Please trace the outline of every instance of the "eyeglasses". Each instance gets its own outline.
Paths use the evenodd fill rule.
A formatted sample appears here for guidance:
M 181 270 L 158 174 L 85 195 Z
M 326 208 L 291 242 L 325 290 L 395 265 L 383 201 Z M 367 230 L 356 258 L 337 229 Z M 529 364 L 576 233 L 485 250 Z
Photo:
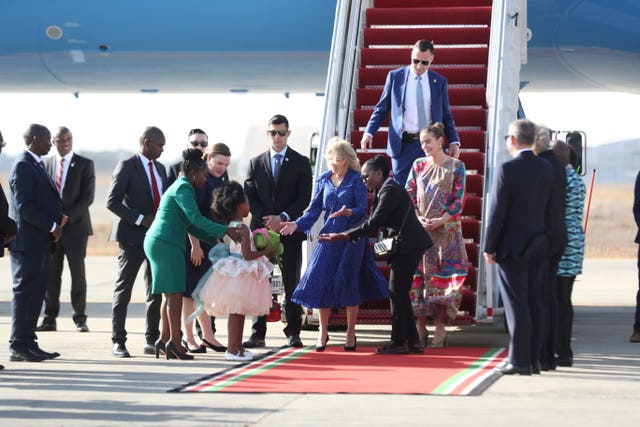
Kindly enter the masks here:
M 194 148 L 199 146 L 203 148 L 206 148 L 208 145 L 208 141 L 190 141 L 190 143 Z
M 433 60 L 429 61 L 416 59 L 412 59 L 413 64 L 418 65 L 420 63 L 425 66 L 429 66 L 432 61 Z
M 268 130 L 267 132 L 269 133 L 271 137 L 276 137 L 274 136 L 278 135 L 282 137 L 286 136 L 288 132 L 288 130 Z

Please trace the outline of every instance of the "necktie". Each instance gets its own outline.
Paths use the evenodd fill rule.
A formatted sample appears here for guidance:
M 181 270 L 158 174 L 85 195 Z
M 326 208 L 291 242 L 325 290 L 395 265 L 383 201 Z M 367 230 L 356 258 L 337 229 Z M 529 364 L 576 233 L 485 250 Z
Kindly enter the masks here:
M 426 125 L 426 112 L 425 107 L 424 96 L 421 81 L 421 76 L 417 76 L 416 89 L 417 110 L 418 114 L 418 121 L 419 133 Z
M 153 167 L 153 162 L 149 160 L 148 164 L 151 180 L 152 192 L 153 196 L 154 212 L 157 210 L 160 202 L 160 196 L 156 179 Z
M 281 167 L 281 164 L 282 154 L 275 154 L 274 156 L 275 162 L 275 166 L 273 172 L 273 176 L 275 181 L 277 181 L 278 180 Z
M 57 173 L 56 178 L 55 184 L 58 191 L 61 195 L 61 187 L 63 174 L 64 166 L 64 158 L 61 158 Z

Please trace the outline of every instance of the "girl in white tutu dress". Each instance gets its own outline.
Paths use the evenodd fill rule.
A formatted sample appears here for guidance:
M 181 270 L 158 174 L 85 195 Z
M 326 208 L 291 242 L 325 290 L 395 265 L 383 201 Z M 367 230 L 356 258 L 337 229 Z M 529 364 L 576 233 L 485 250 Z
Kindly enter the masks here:
M 253 359 L 253 354 L 243 348 L 241 344 L 245 319 L 245 315 L 258 316 L 268 314 L 272 301 L 270 279 L 274 266 L 266 258 L 272 254 L 266 250 L 256 250 L 249 229 L 241 220 L 249 214 L 249 203 L 240 184 L 232 181 L 214 190 L 212 210 L 217 217 L 228 222 L 228 227 L 238 227 L 242 238 L 242 243 L 236 243 L 225 237 L 224 241 L 213 247 L 208 255 L 213 265 L 200 281 L 193 295 L 198 303 L 202 303 L 205 311 L 213 316 L 228 315 L 228 344 L 225 356 L 227 360 L 245 361 Z

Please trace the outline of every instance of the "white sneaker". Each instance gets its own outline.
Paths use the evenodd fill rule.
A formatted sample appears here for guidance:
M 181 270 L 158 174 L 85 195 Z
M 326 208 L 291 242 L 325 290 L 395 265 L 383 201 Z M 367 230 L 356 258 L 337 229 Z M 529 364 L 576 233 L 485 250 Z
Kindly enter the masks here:
M 253 354 L 249 352 L 245 351 L 244 355 L 240 355 L 240 353 L 236 354 L 233 354 L 228 352 L 225 352 L 225 359 L 231 361 L 249 361 L 253 359 Z

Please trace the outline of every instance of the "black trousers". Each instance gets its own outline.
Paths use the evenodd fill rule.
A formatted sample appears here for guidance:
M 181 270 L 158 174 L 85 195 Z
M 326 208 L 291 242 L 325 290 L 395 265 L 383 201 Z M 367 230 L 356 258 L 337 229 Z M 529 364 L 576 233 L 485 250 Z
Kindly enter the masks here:
M 297 336 L 300 334 L 302 321 L 302 307 L 298 304 L 292 302 L 291 298 L 296 287 L 300 280 L 302 259 L 302 242 L 298 240 L 294 240 L 283 243 L 284 248 L 281 265 L 282 273 L 282 278 L 285 290 L 285 312 L 287 324 L 283 331 L 286 337 Z M 266 316 L 258 316 L 255 320 L 252 326 L 252 337 L 258 339 L 264 339 L 266 335 L 267 325 Z
M 574 314 L 571 296 L 574 283 L 576 276 L 557 276 L 556 288 L 557 292 L 558 312 L 556 352 L 559 359 L 569 359 L 573 357 L 571 346 L 572 326 Z
M 634 333 L 640 333 L 640 246 L 639 244 L 638 250 L 637 263 L 639 278 L 639 288 L 636 297 L 636 306 L 634 327 Z
M 12 328 L 9 342 L 11 350 L 18 351 L 25 351 L 33 347 L 37 338 L 35 332 L 39 315 L 41 310 L 44 298 L 47 278 L 50 272 L 52 254 L 50 246 L 25 251 L 11 251 L 11 266 L 13 278 L 13 297 L 11 303 Z
M 59 314 L 60 306 L 60 297 L 64 259 L 66 256 L 69 267 L 71 278 L 71 303 L 73 310 L 73 319 L 76 324 L 81 324 L 86 322 L 86 288 L 87 290 L 85 267 L 85 261 L 88 236 L 66 236 L 63 234 L 60 240 L 56 245 L 54 251 L 51 272 L 47 285 L 45 296 L 44 317 L 44 323 L 53 323 Z
M 389 291 L 392 323 L 391 340 L 393 345 L 403 345 L 408 344 L 413 345 L 419 342 L 419 339 L 410 299 L 409 294 L 414 273 L 424 252 L 417 252 L 415 253 L 399 254 L 394 256 L 391 260 Z
M 550 366 L 555 365 L 557 336 L 558 330 L 558 304 L 557 300 L 558 296 L 557 285 L 557 275 L 558 266 L 561 254 L 556 256 L 552 256 L 547 259 L 547 266 L 542 285 L 542 294 L 544 314 L 544 334 L 541 342 L 540 363 Z
M 146 303 L 146 324 L 145 339 L 148 344 L 153 344 L 159 337 L 160 307 L 162 299 L 162 294 L 151 294 L 151 271 L 144 252 L 143 245 L 135 245 L 123 243 L 119 243 L 118 265 L 119 269 L 112 304 L 112 342 L 117 343 L 122 343 L 126 341 L 127 332 L 125 326 L 128 305 L 130 301 L 134 283 L 140 267 L 145 263 L 145 269 L 144 278 L 147 298 Z
M 520 260 L 506 259 L 498 264 L 498 272 L 502 297 L 510 335 L 509 354 L 509 362 L 519 369 L 527 369 L 533 366 L 538 361 L 544 325 L 544 310 L 542 306 L 542 282 L 545 263 L 545 259 L 526 259 Z

